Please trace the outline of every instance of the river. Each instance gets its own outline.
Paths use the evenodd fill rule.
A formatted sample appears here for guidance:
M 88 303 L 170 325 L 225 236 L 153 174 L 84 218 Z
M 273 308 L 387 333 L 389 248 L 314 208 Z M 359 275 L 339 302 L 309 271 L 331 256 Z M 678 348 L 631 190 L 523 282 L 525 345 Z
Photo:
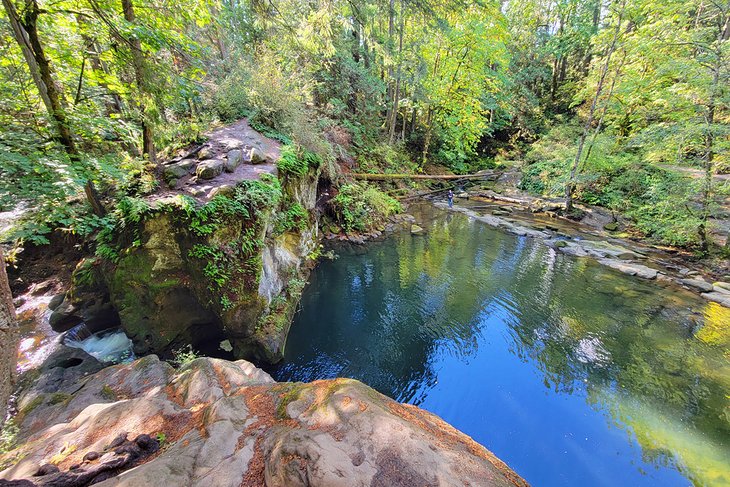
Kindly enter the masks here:
M 650 486 L 730 485 L 730 311 L 679 289 L 666 288 L 612 271 L 589 259 L 564 255 L 533 239 L 509 235 L 462 215 L 419 204 L 411 209 L 427 232 L 422 236 L 403 232 L 360 247 L 337 247 L 338 259 L 321 263 L 312 274 L 291 329 L 284 361 L 269 370 L 278 381 L 305 381 L 342 376 L 356 378 L 399 401 L 414 404 L 435 413 L 491 450 L 535 486 Z

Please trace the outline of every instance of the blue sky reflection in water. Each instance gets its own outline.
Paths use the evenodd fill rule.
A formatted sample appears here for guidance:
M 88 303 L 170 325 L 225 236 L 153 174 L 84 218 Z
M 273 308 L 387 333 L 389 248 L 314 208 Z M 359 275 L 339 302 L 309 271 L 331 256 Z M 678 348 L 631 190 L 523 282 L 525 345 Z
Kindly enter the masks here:
M 357 378 L 397 400 L 416 404 L 435 413 L 486 446 L 535 486 L 669 486 L 730 485 L 730 362 L 727 354 L 730 313 L 687 293 L 665 289 L 611 271 L 587 259 L 577 259 L 559 254 L 537 241 L 504 234 L 459 214 L 448 214 L 422 204 L 414 209 L 426 223 L 426 236 L 412 236 L 406 232 L 364 247 L 339 249 L 340 259 L 321 263 L 312 275 L 290 335 L 284 362 L 271 371 L 278 381 L 304 381 L 341 376 Z

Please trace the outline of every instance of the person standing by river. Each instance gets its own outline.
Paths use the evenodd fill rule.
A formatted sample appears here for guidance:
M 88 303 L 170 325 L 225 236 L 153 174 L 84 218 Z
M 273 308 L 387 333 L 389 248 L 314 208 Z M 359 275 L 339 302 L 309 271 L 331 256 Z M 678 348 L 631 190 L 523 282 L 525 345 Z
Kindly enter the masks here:
M 450 189 L 447 196 L 448 198 L 448 202 L 449 208 L 452 208 L 453 206 L 453 202 L 454 194 L 452 190 Z

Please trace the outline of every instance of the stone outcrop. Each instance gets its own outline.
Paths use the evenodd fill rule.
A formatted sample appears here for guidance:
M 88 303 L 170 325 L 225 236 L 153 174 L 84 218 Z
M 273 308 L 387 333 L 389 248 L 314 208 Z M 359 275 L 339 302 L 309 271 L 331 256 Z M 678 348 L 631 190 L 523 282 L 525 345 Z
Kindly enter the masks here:
M 196 170 L 196 174 L 198 178 L 203 179 L 212 179 L 219 175 L 223 173 L 225 166 L 224 161 L 219 159 L 212 159 L 210 160 L 206 160 L 198 164 Z
M 105 264 L 105 276 L 111 303 L 118 312 L 120 324 L 134 343 L 136 354 L 165 353 L 188 344 L 211 355 L 220 341 L 227 339 L 232 343 L 234 357 L 276 362 L 282 357 L 291 318 L 311 264 L 307 257 L 318 244 L 317 218 L 314 211 L 316 202 L 316 173 L 307 177 L 285 181 L 280 190 L 278 181 L 261 187 L 282 194 L 272 207 L 262 207 L 232 215 L 225 204 L 210 217 L 213 224 L 191 228 L 183 209 L 173 207 L 152 213 L 140 223 L 138 244 L 124 249 L 115 265 Z M 301 205 L 310 215 L 303 227 L 290 230 L 277 228 L 277 217 L 291 204 Z M 235 187 L 219 195 L 229 201 L 235 201 Z
M 110 301 L 109 293 L 104 281 L 102 269 L 94 259 L 83 259 L 78 264 L 72 276 L 72 281 L 69 291 L 57 299 L 48 323 L 55 332 L 64 332 L 81 323 L 85 323 L 90 332 L 94 332 L 118 326 L 120 322 L 118 313 Z
M 413 406 L 398 404 L 355 380 L 341 379 L 303 383 L 275 383 L 271 377 L 248 362 L 201 358 L 175 369 L 153 356 L 148 356 L 133 363 L 106 368 L 93 375 L 74 374 L 71 369 L 85 365 L 62 360 L 42 373 L 75 376 L 77 381 L 64 380 L 56 393 L 32 389 L 20 398 L 20 446 L 0 456 L 0 464 L 7 468 L 0 473 L 0 485 L 37 486 L 63 485 L 136 486 L 144 485 L 233 486 L 527 486 L 518 475 L 483 447 L 430 413 Z
M 206 144 L 164 164 L 160 175 L 168 186 L 138 202 L 107 246 L 103 257 L 88 260 L 75 272 L 71 288 L 50 319 L 55 331 L 65 331 L 84 321 L 93 332 L 120 325 L 132 340 L 137 354 L 157 353 L 165 356 L 190 344 L 205 355 L 219 354 L 218 344 L 228 339 L 233 357 L 275 362 L 282 358 L 291 319 L 312 263 L 308 257 L 318 246 L 317 188 L 319 169 L 305 164 L 306 173 L 278 175 L 275 163 L 280 154 L 278 143 L 258 134 L 243 120 L 211 132 Z

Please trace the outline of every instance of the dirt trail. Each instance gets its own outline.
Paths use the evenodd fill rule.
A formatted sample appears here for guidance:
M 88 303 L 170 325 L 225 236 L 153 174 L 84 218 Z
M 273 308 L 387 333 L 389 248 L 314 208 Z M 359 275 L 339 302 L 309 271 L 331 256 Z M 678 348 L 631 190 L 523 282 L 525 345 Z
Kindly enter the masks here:
M 245 118 L 231 124 L 213 130 L 206 134 L 207 142 L 190 148 L 171 160 L 162 163 L 160 189 L 146 199 L 151 202 L 181 194 L 190 196 L 201 202 L 208 202 L 222 187 L 231 187 L 240 181 L 260 179 L 262 174 L 277 174 L 276 163 L 280 156 L 281 144 L 277 141 L 266 137 L 252 128 Z M 241 163 L 231 171 L 226 169 L 211 178 L 200 178 L 199 164 L 219 161 L 225 165 L 232 157 L 232 151 L 240 151 Z M 253 158 L 250 149 L 254 149 L 257 155 Z

